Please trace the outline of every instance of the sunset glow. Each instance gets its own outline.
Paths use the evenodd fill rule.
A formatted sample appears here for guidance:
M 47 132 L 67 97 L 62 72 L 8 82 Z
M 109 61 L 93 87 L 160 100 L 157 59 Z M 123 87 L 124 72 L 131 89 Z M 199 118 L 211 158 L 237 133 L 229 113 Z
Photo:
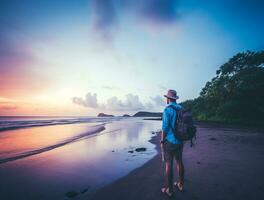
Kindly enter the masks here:
M 110 1 L 106 4 L 101 1 L 81 1 L 29 1 L 25 4 L 20 1 L 1 1 L 0 16 L 1 31 L 0 36 L 0 115 L 85 115 L 92 116 L 102 111 L 117 114 L 132 114 L 139 110 L 147 110 L 160 111 L 164 103 L 161 98 L 168 88 L 174 88 L 178 91 L 181 101 L 196 97 L 207 80 L 214 74 L 216 69 L 236 52 L 249 49 L 257 50 L 263 46 L 263 40 L 259 41 L 260 36 L 264 33 L 263 28 L 251 25 L 250 20 L 253 16 L 258 24 L 258 16 L 264 16 L 256 7 L 254 16 L 242 14 L 248 5 L 239 5 L 234 13 L 232 3 L 223 13 L 217 3 L 213 4 L 192 4 L 180 1 L 176 3 L 171 2 L 168 7 L 159 8 L 155 1 L 141 1 L 137 3 L 133 1 Z M 96 106 L 85 104 L 79 104 L 72 100 L 76 97 L 80 100 L 96 102 Z M 228 25 L 233 28 L 229 30 L 223 28 Z M 163 16 L 163 8 L 167 14 Z

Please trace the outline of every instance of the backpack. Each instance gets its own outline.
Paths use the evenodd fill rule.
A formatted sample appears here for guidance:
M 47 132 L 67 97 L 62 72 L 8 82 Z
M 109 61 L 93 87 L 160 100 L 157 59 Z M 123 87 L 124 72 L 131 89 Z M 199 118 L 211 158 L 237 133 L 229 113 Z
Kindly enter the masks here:
M 171 105 L 170 107 L 176 111 L 177 115 L 176 119 L 174 123 L 175 123 L 174 125 L 175 129 L 172 127 L 173 132 L 176 139 L 178 139 L 182 141 L 186 141 L 190 140 L 191 144 L 190 145 L 192 148 L 193 144 L 193 138 L 197 139 L 196 138 L 196 128 L 194 125 L 193 120 L 192 113 L 183 108 L 177 108 Z

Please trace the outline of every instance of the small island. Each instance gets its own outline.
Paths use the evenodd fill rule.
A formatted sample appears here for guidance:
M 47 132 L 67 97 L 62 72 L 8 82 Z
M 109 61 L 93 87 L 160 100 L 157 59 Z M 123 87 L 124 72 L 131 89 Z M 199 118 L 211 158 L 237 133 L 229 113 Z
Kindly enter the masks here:
M 114 115 L 109 115 L 104 113 L 100 113 L 96 116 L 99 117 L 114 117 Z
M 158 112 L 153 112 L 139 111 L 141 112 L 138 112 L 132 116 L 135 117 L 157 117 L 161 118 L 162 117 L 162 113 Z
M 130 115 L 126 114 L 124 114 L 123 117 L 132 117 Z

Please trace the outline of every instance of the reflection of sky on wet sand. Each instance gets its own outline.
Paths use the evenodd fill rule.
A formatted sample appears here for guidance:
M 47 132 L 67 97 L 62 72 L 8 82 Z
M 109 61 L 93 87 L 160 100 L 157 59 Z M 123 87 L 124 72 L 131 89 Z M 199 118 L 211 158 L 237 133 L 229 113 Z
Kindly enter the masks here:
M 15 199 L 19 196 L 19 199 L 45 199 L 49 198 L 64 199 L 65 192 L 72 190 L 79 191 L 89 187 L 94 188 L 102 186 L 113 181 L 126 174 L 133 169 L 141 165 L 154 156 L 155 152 L 154 145 L 148 142 L 152 135 L 151 131 L 155 130 L 160 128 L 160 122 L 156 121 L 145 121 L 137 119 L 128 119 L 106 124 L 106 128 L 99 136 L 86 138 L 68 145 L 40 154 L 12 162 L 7 163 L 0 165 L 0 175 L 4 181 L 0 183 L 1 194 L 10 199 Z M 137 147 L 147 147 L 147 152 L 140 152 L 128 153 L 128 151 Z M 82 129 L 80 124 L 70 125 L 78 131 Z
M 91 123 L 87 124 L 79 124 L 78 126 L 72 125 L 47 126 L 31 128 L 12 130 L 1 132 L 0 137 L 0 158 L 4 158 L 12 156 L 16 154 L 45 147 L 63 141 L 68 138 L 72 137 L 85 132 L 89 126 L 90 127 L 96 125 L 96 123 Z

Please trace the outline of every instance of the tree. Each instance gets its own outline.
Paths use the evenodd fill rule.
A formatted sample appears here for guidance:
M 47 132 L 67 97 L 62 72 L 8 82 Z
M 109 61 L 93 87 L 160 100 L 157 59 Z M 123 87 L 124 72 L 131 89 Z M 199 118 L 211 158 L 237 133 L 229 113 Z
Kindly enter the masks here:
M 183 105 L 192 110 L 195 117 L 199 120 L 210 120 L 232 122 L 255 123 L 264 123 L 264 51 L 257 52 L 247 51 L 248 52 L 238 53 L 226 63 L 221 66 L 219 70 L 216 71 L 216 75 L 212 80 L 207 82 L 205 86 L 200 93 L 199 97 L 193 100 L 189 100 L 182 103 Z

